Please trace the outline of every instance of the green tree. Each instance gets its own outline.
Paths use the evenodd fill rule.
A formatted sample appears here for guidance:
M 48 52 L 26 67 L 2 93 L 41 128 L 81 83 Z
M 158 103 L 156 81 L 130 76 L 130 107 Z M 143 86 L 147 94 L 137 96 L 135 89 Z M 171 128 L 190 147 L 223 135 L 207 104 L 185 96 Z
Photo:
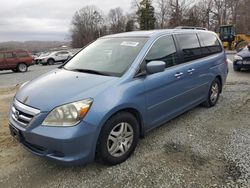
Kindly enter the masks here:
M 152 1 L 150 0 L 142 0 L 139 5 L 138 8 L 137 14 L 138 18 L 138 20 L 140 27 L 141 30 L 146 30 L 153 29 L 155 28 L 155 24 L 156 20 L 154 13 L 154 7 L 152 5 Z

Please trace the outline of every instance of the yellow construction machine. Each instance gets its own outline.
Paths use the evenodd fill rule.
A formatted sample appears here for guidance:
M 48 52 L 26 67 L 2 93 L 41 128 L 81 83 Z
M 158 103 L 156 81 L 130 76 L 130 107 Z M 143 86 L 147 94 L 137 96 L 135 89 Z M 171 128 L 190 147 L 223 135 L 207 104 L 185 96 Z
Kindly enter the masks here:
M 225 49 L 232 50 L 240 51 L 240 49 L 244 48 L 246 45 L 250 43 L 250 35 L 244 34 L 236 34 L 235 27 L 232 25 L 222 25 L 224 26 L 220 26 L 218 35 L 223 43 Z

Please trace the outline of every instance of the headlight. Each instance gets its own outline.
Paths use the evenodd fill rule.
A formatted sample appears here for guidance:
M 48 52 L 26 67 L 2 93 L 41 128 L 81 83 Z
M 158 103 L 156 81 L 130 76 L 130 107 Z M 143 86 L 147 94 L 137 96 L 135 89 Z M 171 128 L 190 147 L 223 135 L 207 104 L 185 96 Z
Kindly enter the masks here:
M 237 55 L 235 55 L 234 58 L 236 60 L 243 60 L 243 58 L 241 56 Z
M 92 99 L 86 99 L 84 100 L 67 104 L 57 107 L 51 111 L 44 121 L 43 121 L 42 125 L 49 126 L 73 126 L 79 123 L 84 117 L 87 113 L 93 101 Z

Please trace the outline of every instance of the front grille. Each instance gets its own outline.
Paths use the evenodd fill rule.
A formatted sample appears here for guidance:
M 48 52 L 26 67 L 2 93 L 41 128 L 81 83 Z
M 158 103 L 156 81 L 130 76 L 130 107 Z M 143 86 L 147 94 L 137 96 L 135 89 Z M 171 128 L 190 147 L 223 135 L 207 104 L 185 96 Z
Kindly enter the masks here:
M 21 103 L 15 99 L 14 98 L 13 106 L 12 104 L 11 111 L 11 116 L 13 120 L 19 124 L 24 127 L 27 127 L 34 117 L 36 115 L 40 113 L 40 110 L 30 107 Z

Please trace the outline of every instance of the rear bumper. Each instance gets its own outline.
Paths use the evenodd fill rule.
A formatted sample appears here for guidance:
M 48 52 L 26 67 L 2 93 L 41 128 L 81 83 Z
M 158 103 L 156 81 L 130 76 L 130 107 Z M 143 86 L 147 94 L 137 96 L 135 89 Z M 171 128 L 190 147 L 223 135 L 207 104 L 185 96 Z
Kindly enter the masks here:
M 92 125 L 82 122 L 77 125 L 73 127 L 48 127 L 40 125 L 36 126 L 35 128 L 29 127 L 25 129 L 17 124 L 12 118 L 10 118 L 9 125 L 12 136 L 16 137 L 21 144 L 29 151 L 34 154 L 38 156 L 44 157 L 57 162 L 67 165 L 81 164 L 85 164 L 93 161 L 95 156 L 95 149 L 97 137 L 96 132 Z

